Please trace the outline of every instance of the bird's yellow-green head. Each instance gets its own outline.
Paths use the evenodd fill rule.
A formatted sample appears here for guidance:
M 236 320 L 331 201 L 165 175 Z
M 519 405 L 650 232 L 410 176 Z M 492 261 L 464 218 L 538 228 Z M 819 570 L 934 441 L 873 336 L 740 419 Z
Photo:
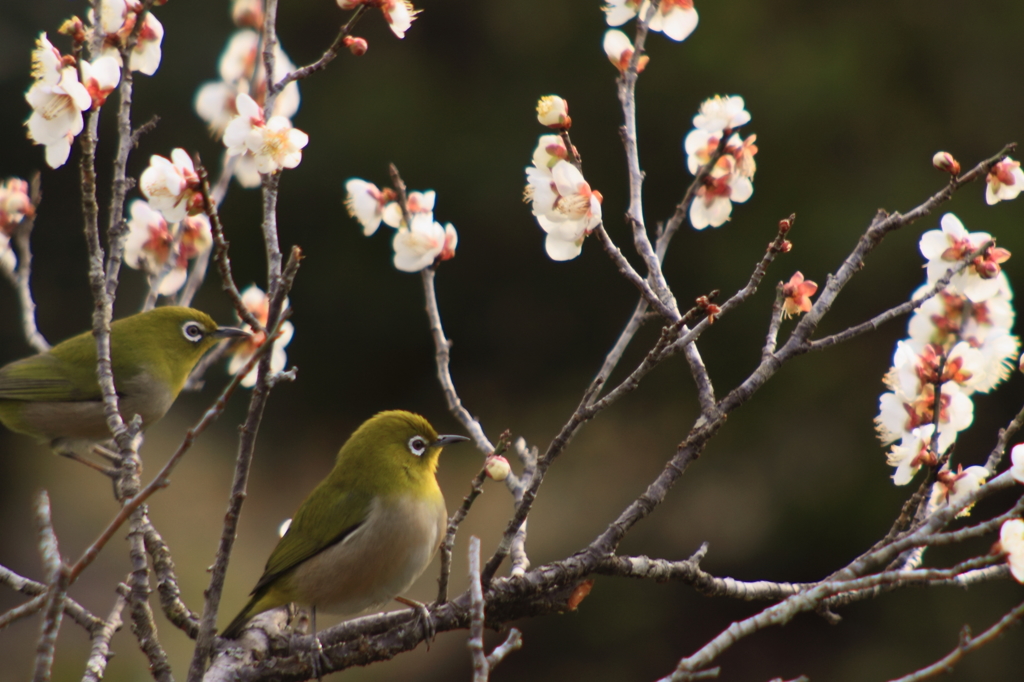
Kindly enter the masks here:
M 435 475 L 440 453 L 444 445 L 468 439 L 463 436 L 440 436 L 427 420 L 419 415 L 399 410 L 380 412 L 365 422 L 356 430 L 338 453 L 336 464 L 328 479 L 333 484 L 362 489 L 373 494 L 390 494 L 427 487 L 436 488 Z
M 248 335 L 244 332 L 234 328 L 221 328 L 207 313 L 187 307 L 165 306 L 115 321 L 111 328 L 111 354 L 115 377 L 128 377 L 143 371 L 167 383 L 175 395 L 181 390 L 188 376 L 201 357 L 221 339 Z

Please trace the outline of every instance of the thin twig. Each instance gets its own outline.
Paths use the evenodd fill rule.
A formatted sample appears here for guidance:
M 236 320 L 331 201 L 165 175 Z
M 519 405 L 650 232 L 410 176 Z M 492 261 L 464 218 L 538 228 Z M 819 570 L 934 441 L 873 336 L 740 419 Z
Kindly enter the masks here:
M 127 596 L 130 589 L 125 583 L 119 583 L 116 589 L 117 597 L 108 617 L 92 634 L 92 641 L 90 654 L 87 660 L 82 682 L 100 682 L 104 677 L 107 665 L 113 654 L 110 649 L 110 643 L 113 636 L 122 626 L 122 612 L 127 602 Z
M 483 484 L 486 478 L 486 469 L 482 469 L 471 482 L 471 489 L 464 499 L 463 503 L 448 521 L 446 533 L 440 547 L 440 553 L 441 569 L 438 581 L 439 585 L 438 595 L 435 604 L 439 605 L 445 603 L 448 599 L 448 588 L 450 576 L 452 550 L 457 529 L 468 513 L 474 501 L 483 490 Z
M 239 157 L 237 155 L 225 157 L 219 176 L 211 191 L 208 177 L 204 178 L 206 172 L 196 155 L 194 166 L 201 181 L 204 203 L 204 210 L 208 216 L 206 201 L 210 199 L 214 207 L 219 208 L 225 197 Z M 205 279 L 208 269 L 212 250 L 208 249 L 199 255 L 195 260 L 184 285 L 177 299 L 177 306 L 190 306 L 193 299 Z M 234 279 L 228 278 L 232 283 Z
M 363 15 L 368 5 L 359 5 L 350 16 L 348 20 L 341 28 L 336 38 L 322 56 L 316 61 L 289 73 L 275 84 L 268 77 L 268 92 L 278 92 L 291 82 L 303 79 L 318 71 L 325 69 L 330 62 L 337 56 L 344 44 L 344 38 L 350 35 L 355 25 Z
M 866 322 L 856 325 L 845 330 L 810 342 L 808 350 L 820 350 L 849 340 L 862 334 L 876 330 L 885 323 L 912 312 L 939 293 L 946 289 L 953 277 L 969 267 L 975 257 L 982 254 L 994 245 L 994 241 L 989 240 L 980 248 L 970 254 L 952 268 L 920 297 L 914 298 L 877 315 Z
M 61 558 L 56 536 L 52 524 L 49 497 L 45 491 L 41 491 L 36 500 L 34 511 L 40 551 L 47 579 L 48 590 L 45 596 L 45 606 L 40 635 L 37 643 L 33 682 L 48 682 L 51 676 L 56 642 L 63 616 L 66 591 L 69 584 L 67 567 Z
M 485 605 L 480 573 L 480 539 L 475 536 L 470 536 L 468 554 L 469 559 L 470 599 L 471 618 L 470 633 L 467 643 L 471 656 L 473 667 L 473 682 L 487 682 L 490 672 L 483 642 L 485 615 Z
M 47 591 L 47 586 L 19 575 L 4 566 L 0 566 L 0 583 L 5 585 L 20 593 L 34 597 L 44 596 Z M 104 622 L 75 601 L 66 597 L 64 603 L 64 610 L 75 622 L 91 633 Z M 0 616 L 0 630 L 12 621 Z
M 777 346 L 777 338 L 783 316 L 784 308 L 785 295 L 782 281 L 776 286 L 776 297 L 773 303 L 771 316 L 764 346 L 762 350 L 762 362 L 773 354 Z
M 906 676 L 894 679 L 890 682 L 919 682 L 951 671 L 953 667 L 968 654 L 992 642 L 1001 636 L 1024 617 L 1024 601 L 1006 614 L 998 621 L 977 637 L 972 637 L 969 627 L 965 626 L 961 632 L 959 644 L 953 651 L 935 663 Z
M 668 321 L 674 321 L 678 314 L 666 306 L 657 296 L 645 279 L 640 276 L 624 256 L 621 251 L 612 241 L 604 227 L 603 222 L 593 229 L 600 239 L 604 248 L 622 275 L 638 289 L 644 300 Z
M 479 450 L 486 454 L 493 453 L 496 449 L 486 436 L 478 420 L 472 416 L 462 403 L 455 388 L 450 372 L 450 354 L 451 342 L 446 338 L 442 325 L 434 285 L 435 267 L 428 267 L 421 272 L 426 304 L 426 310 L 435 347 L 435 359 L 437 367 L 437 373 L 449 410 L 463 426 L 473 439 Z
M 194 640 L 198 634 L 199 618 L 181 599 L 181 593 L 172 557 L 169 549 L 156 529 L 147 521 L 144 531 L 145 548 L 152 560 L 153 568 L 157 581 L 157 587 L 160 598 L 161 609 L 169 621 Z

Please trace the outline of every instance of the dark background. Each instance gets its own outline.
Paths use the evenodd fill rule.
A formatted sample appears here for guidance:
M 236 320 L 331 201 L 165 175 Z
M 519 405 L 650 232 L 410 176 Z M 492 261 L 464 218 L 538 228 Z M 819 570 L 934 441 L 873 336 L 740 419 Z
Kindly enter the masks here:
M 275 540 L 274 530 L 326 472 L 338 447 L 358 424 L 380 409 L 405 408 L 426 414 L 442 432 L 459 431 L 438 390 L 419 278 L 392 269 L 387 229 L 367 240 L 341 206 L 343 180 L 354 175 L 382 184 L 393 160 L 411 188 L 437 190 L 436 218 L 460 230 L 458 256 L 440 268 L 437 285 L 460 394 L 493 439 L 506 428 L 543 448 L 569 415 L 633 307 L 636 295 L 592 239 L 576 261 L 554 264 L 542 253 L 543 236 L 521 199 L 524 171 L 541 130 L 533 118 L 536 97 L 554 92 L 568 99 L 587 180 L 603 193 L 607 230 L 622 248 L 631 243 L 622 216 L 627 195 L 614 76 L 599 46 L 605 27 L 597 0 L 520 0 L 514 3 L 426 0 L 405 41 L 395 40 L 376 11 L 358 26 L 371 48 L 360 60 L 346 54 L 301 86 L 303 104 L 293 122 L 311 136 L 301 165 L 281 178 L 280 230 L 283 247 L 299 243 L 307 255 L 291 298 L 297 334 L 287 351 L 300 379 L 275 390 L 265 417 L 220 622 L 241 606 Z M 773 266 L 759 295 L 705 334 L 700 347 L 721 396 L 758 363 L 775 284 L 798 270 L 821 284 L 837 268 L 878 208 L 907 211 L 943 186 L 946 178 L 929 164 L 934 151 L 949 150 L 968 168 L 1021 136 L 1024 107 L 1020 70 L 1021 2 L 739 0 L 697 3 L 701 26 L 682 45 L 653 34 L 637 97 L 647 223 L 667 219 L 689 181 L 680 146 L 700 101 L 714 94 L 743 94 L 760 147 L 754 195 L 722 229 L 679 232 L 664 268 L 681 303 L 716 288 L 728 293 L 742 286 L 782 217 L 797 212 L 793 251 Z M 621 551 L 680 560 L 709 540 L 705 570 L 746 580 L 810 581 L 831 573 L 883 536 L 912 488 L 896 489 L 872 427 L 883 376 L 906 326 L 902 321 L 830 352 L 795 360 L 730 420 L 654 516 L 634 529 Z M 953 648 L 962 625 L 981 631 L 1021 599 L 1021 587 L 1006 581 L 969 589 L 910 590 L 846 608 L 837 627 L 809 614 L 745 640 L 721 657 L 722 680 L 759 680 L 808 674 L 813 680 L 884 680 L 926 665 Z M 701 598 L 686 586 L 601 578 L 576 613 L 524 622 L 525 648 L 497 669 L 494 680 L 651 680 L 759 605 Z M 582 431 L 551 472 L 530 519 L 529 552 L 534 564 L 567 556 L 590 541 L 659 471 L 696 416 L 691 379 L 678 357 Z M 43 171 L 44 198 L 34 237 L 34 282 L 41 330 L 53 342 L 89 328 L 91 307 L 78 202 L 77 156 L 54 172 L 24 137 L 31 43 L 43 29 L 64 50 L 57 28 L 82 2 L 0 2 L 0 177 Z M 216 167 L 222 148 L 191 109 L 197 86 L 216 77 L 216 60 L 232 29 L 226 2 L 174 0 L 156 11 L 166 30 L 161 68 L 152 79 L 137 75 L 135 121 L 162 116 L 130 162 L 136 178 L 152 155 L 183 145 Z M 62 552 L 75 559 L 116 511 L 108 484 L 92 473 L 4 430 L 0 435 L 0 563 L 39 580 L 29 501 L 40 487 L 50 491 Z M 173 550 L 186 602 L 199 611 L 225 508 L 244 398 L 238 396 L 151 503 L 152 519 Z M 902 301 L 923 281 L 917 236 L 937 225 L 937 215 L 887 239 L 843 296 L 821 331 L 835 331 Z M 394 661 L 345 674 L 345 679 L 469 679 L 465 634 L 457 631 Z M 296 64 L 316 59 L 344 17 L 329 0 L 283 2 L 279 22 L 282 45 Z M 265 284 L 258 194 L 233 186 L 223 207 L 238 282 Z M 1017 376 L 991 396 L 976 396 L 974 426 L 958 442 L 957 462 L 980 463 L 1023 399 Z M 971 230 L 989 231 L 1016 254 L 1024 247 L 1021 201 L 986 207 L 980 183 L 963 189 L 949 206 Z M 214 370 L 204 393 L 185 395 L 147 438 L 142 457 L 152 475 L 223 384 L 223 371 Z M 506 492 L 491 483 L 457 539 L 454 590 L 464 589 L 466 540 L 472 532 L 492 552 L 511 508 Z M 96 614 L 106 615 L 128 561 L 116 540 L 70 592 Z M 1022 659 L 1019 628 L 959 665 L 952 680 L 1016 680 Z M 0 631 L 0 680 L 30 675 L 38 617 Z M 448 449 L 438 476 L 453 509 L 482 460 L 470 447 Z M 0 285 L 0 362 L 26 355 L 14 292 Z M 80 627 L 64 624 L 54 679 L 79 678 L 89 642 Z M 146 665 L 127 629 L 116 637 L 108 680 L 142 679 Z M 158 614 L 157 622 L 179 679 L 186 673 L 191 643 Z M 144 297 L 143 276 L 124 270 L 117 314 L 132 313 Z M 195 303 L 225 323 L 232 319 L 229 304 L 212 277 Z M 111 109 L 101 130 L 100 172 L 109 174 Z M 436 569 L 431 567 L 410 594 L 425 601 L 434 597 Z M 657 335 L 642 331 L 622 367 L 633 367 Z M 930 551 L 928 561 L 947 566 L 965 550 Z M 981 506 L 976 515 L 998 513 L 1010 502 L 1008 495 Z M 23 601 L 3 588 L 0 610 Z M 1019 268 L 1016 257 L 1005 268 L 1013 281 Z M 987 552 L 988 538 L 965 549 Z

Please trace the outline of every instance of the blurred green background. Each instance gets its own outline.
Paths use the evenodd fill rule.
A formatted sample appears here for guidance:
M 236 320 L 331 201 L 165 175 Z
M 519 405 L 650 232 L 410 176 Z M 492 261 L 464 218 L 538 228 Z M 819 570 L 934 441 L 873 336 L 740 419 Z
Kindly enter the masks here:
M 422 412 L 443 432 L 458 431 L 438 389 L 419 278 L 393 270 L 386 230 L 367 240 L 341 204 L 343 180 L 354 175 L 383 184 L 394 161 L 411 189 L 437 190 L 436 218 L 460 230 L 459 255 L 439 268 L 438 293 L 461 397 L 494 439 L 505 428 L 543 449 L 569 415 L 633 307 L 636 295 L 592 239 L 573 263 L 553 263 L 542 253 L 543 236 L 521 199 L 525 168 L 540 133 L 533 110 L 537 96 L 555 92 L 568 99 L 587 178 L 603 195 L 608 232 L 625 249 L 626 186 L 614 76 L 600 48 L 604 24 L 598 0 L 520 0 L 515 3 L 423 0 L 423 13 L 400 42 L 374 11 L 357 28 L 371 46 L 360 60 L 346 54 L 301 86 L 303 104 L 293 122 L 311 136 L 301 165 L 281 178 L 281 244 L 303 246 L 306 257 L 291 298 L 297 335 L 287 350 L 300 378 L 274 390 L 264 421 L 223 604 L 222 624 L 241 606 L 276 539 L 275 530 L 327 470 L 338 447 L 356 426 L 379 409 L 402 408 Z M 1023 135 L 1024 111 L 1019 42 L 1024 8 L 1021 2 L 737 0 L 697 3 L 701 25 L 682 45 L 653 34 L 637 96 L 647 224 L 668 218 L 689 181 L 680 146 L 700 101 L 714 94 L 743 94 L 760 147 L 754 197 L 722 229 L 679 232 L 665 265 L 681 303 L 717 288 L 729 294 L 742 286 L 782 217 L 797 212 L 793 252 L 777 261 L 757 296 L 704 335 L 700 347 L 721 396 L 743 379 L 759 358 L 775 284 L 798 270 L 821 284 L 837 268 L 877 209 L 908 210 L 945 185 L 929 158 L 943 148 L 968 167 Z M 812 581 L 845 564 L 886 532 L 911 489 L 895 489 L 872 427 L 884 376 L 903 322 L 824 354 L 798 358 L 733 417 L 656 513 L 631 533 L 621 551 L 680 560 L 709 540 L 705 570 L 746 580 Z M 1004 581 L 963 590 L 910 590 L 846 608 L 837 627 L 809 614 L 745 640 L 721 657 L 722 680 L 764 680 L 777 676 L 846 681 L 888 679 L 928 664 L 954 647 L 962 625 L 979 632 L 1021 600 L 1021 586 Z M 494 680 L 651 680 L 758 605 L 703 598 L 685 586 L 601 578 L 576 613 L 522 622 L 526 646 L 497 669 Z M 582 431 L 551 472 L 530 519 L 529 552 L 534 564 L 567 556 L 590 541 L 659 471 L 696 416 L 691 379 L 678 357 Z M 88 328 L 91 308 L 78 203 L 77 155 L 57 172 L 44 168 L 43 153 L 24 138 L 30 49 L 44 29 L 60 47 L 56 27 L 84 3 L 48 0 L 0 7 L 0 178 L 43 169 L 44 198 L 36 226 L 34 284 L 42 332 L 53 342 Z M 136 178 L 151 156 L 182 145 L 217 167 L 222 148 L 192 111 L 198 85 L 216 77 L 216 61 L 232 29 L 227 2 L 175 0 L 156 10 L 166 29 L 161 67 L 153 78 L 137 76 L 135 122 L 162 117 L 130 161 Z M 48 489 L 64 556 L 77 558 L 116 510 L 106 480 L 4 430 L 0 434 L 0 563 L 39 580 L 29 504 L 36 490 Z M 174 555 L 186 603 L 200 611 L 227 498 L 243 395 L 193 449 L 150 509 Z M 916 239 L 939 219 L 937 215 L 887 239 L 846 291 L 821 331 L 835 331 L 900 302 L 924 280 Z M 344 673 L 347 680 L 466 680 L 471 676 L 464 632 L 455 632 L 390 662 Z M 258 194 L 233 186 L 222 208 L 238 282 L 265 285 Z M 282 44 L 296 64 L 316 59 L 344 17 L 330 0 L 282 2 L 279 21 Z M 1024 254 L 1024 199 L 987 208 L 980 183 L 963 189 L 949 206 L 970 229 L 990 231 L 1015 254 Z M 979 464 L 1024 398 L 1018 377 L 975 403 L 975 426 L 959 440 L 957 461 Z M 214 370 L 203 393 L 184 395 L 144 443 L 146 473 L 153 474 L 226 380 Z M 467 537 L 475 533 L 493 551 L 511 508 L 508 494 L 492 483 L 459 533 L 453 589 L 465 589 Z M 115 541 L 70 592 L 95 613 L 106 615 L 128 566 L 123 545 Z M 956 667 L 952 680 L 1019 680 L 1021 633 L 1019 628 Z M 0 631 L 0 680 L 30 676 L 37 617 Z M 464 446 L 446 451 L 439 476 L 451 509 L 459 504 L 482 458 Z M 26 355 L 14 292 L 0 284 L 0 363 Z M 79 679 L 89 643 L 82 629 L 68 622 L 61 630 L 55 679 Z M 143 679 L 145 662 L 127 628 L 115 638 L 109 680 Z M 158 627 L 179 679 L 185 678 L 191 643 L 158 614 Z M 116 312 L 130 314 L 144 298 L 144 277 L 124 269 Z M 229 323 L 230 307 L 212 276 L 196 304 Z M 928 553 L 937 566 L 988 548 L 988 539 L 967 548 Z M 646 328 L 621 366 L 634 366 L 657 335 Z M 410 595 L 425 600 L 434 596 L 436 569 L 430 568 Z M 111 112 L 106 112 L 100 169 L 109 176 Z M 976 514 L 999 513 L 1011 500 L 1007 495 L 981 505 Z M 3 587 L 0 610 L 23 601 Z M 1005 266 L 1013 281 L 1020 271 L 1018 256 Z

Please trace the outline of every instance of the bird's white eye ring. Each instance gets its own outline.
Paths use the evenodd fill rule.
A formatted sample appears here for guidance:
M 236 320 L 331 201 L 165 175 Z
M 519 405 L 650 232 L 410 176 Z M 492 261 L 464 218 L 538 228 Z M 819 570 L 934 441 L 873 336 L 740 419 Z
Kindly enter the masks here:
M 196 344 L 204 338 L 205 331 L 202 325 L 194 321 L 188 321 L 182 327 L 182 333 L 185 339 Z
M 408 448 L 412 454 L 418 457 L 422 456 L 428 447 L 427 441 L 421 436 L 417 435 L 412 437 L 408 442 Z

